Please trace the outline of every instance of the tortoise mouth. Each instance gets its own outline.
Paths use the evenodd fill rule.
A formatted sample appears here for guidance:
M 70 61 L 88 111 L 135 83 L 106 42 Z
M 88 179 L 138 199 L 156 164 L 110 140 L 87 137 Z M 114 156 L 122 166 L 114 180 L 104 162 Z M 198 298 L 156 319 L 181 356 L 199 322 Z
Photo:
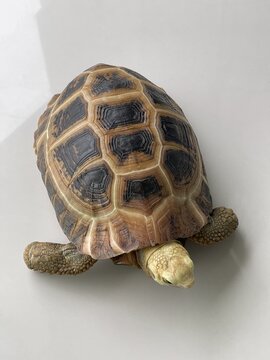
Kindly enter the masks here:
M 182 287 L 187 288 L 191 288 L 194 284 L 195 280 L 193 279 L 190 283 L 183 285 L 182 286 Z

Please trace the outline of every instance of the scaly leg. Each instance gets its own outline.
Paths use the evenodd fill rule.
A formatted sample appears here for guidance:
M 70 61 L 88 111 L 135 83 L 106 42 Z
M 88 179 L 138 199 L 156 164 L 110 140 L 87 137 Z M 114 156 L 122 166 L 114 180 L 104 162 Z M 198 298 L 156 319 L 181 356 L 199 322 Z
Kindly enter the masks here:
M 189 239 L 197 243 L 205 245 L 212 244 L 221 241 L 227 237 L 237 228 L 238 224 L 238 220 L 232 209 L 228 209 L 224 207 L 220 207 L 214 209 L 210 217 L 209 223 L 204 226 L 199 233 L 196 234 Z
M 52 274 L 59 274 L 57 275 L 68 274 L 73 275 L 78 274 L 87 270 L 97 261 L 90 256 L 79 253 L 77 248 L 73 243 L 65 244 L 50 243 L 40 242 L 33 242 L 26 247 L 24 253 L 24 260 L 28 268 L 36 271 L 49 273 Z

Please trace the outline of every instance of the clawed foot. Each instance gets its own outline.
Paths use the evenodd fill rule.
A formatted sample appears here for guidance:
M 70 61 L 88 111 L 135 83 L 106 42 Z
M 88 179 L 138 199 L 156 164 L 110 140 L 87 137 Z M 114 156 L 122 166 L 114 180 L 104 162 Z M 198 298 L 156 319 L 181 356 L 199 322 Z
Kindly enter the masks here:
M 71 243 L 63 245 L 61 244 L 53 243 L 33 242 L 26 247 L 24 253 L 24 260 L 28 268 L 36 271 L 49 273 L 52 274 L 74 274 L 74 275 L 85 271 L 91 267 L 96 261 L 88 255 L 80 254 L 77 249 L 75 245 Z

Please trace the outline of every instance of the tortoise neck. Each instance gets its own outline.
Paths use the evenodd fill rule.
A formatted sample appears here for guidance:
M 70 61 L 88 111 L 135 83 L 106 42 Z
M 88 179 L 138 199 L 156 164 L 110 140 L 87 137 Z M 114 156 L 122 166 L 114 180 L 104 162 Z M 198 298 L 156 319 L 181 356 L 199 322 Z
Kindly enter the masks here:
M 161 244 L 159 245 L 158 245 L 151 247 L 144 248 L 136 251 L 136 255 L 139 266 L 146 272 L 149 273 L 148 268 L 148 261 L 151 255 L 157 250 L 165 244 Z
M 138 254 L 137 256 L 138 251 L 132 251 L 132 252 L 119 255 L 113 258 L 112 259 L 115 265 L 124 265 L 135 266 L 141 268 L 141 266 L 138 259 Z

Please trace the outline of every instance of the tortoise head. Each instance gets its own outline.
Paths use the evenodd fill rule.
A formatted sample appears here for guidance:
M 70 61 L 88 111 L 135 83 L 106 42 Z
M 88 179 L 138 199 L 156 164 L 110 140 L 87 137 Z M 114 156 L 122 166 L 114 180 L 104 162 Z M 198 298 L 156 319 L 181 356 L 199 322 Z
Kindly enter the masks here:
M 140 250 L 139 262 L 142 268 L 157 282 L 162 285 L 172 285 L 174 286 L 188 288 L 192 286 L 194 282 L 194 269 L 192 260 L 190 258 L 188 253 L 184 247 L 174 240 L 160 246 L 152 247 Z

